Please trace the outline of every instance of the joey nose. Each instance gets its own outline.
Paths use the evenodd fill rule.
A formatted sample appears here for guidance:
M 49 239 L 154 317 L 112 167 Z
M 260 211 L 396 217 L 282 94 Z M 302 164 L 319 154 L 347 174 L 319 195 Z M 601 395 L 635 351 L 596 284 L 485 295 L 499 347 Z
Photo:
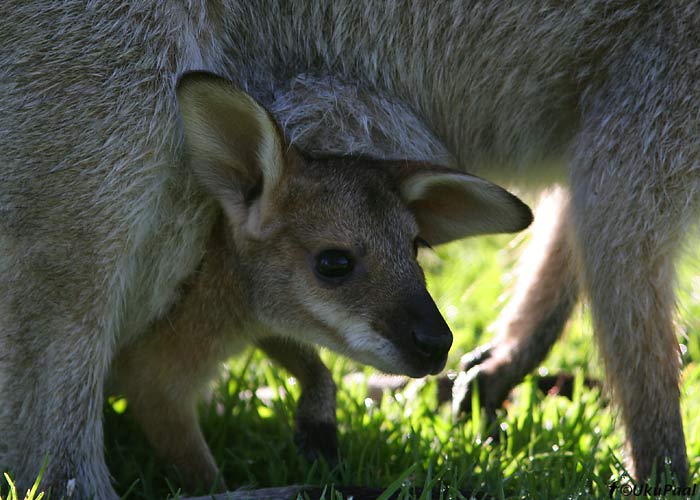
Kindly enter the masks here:
M 403 358 L 403 373 L 412 377 L 423 377 L 429 374 L 437 374 L 444 368 L 453 337 L 449 327 L 445 321 L 427 289 L 423 287 L 404 295 L 400 307 L 396 308 L 391 316 L 390 322 L 392 335 L 391 339 Z
M 418 297 L 414 301 L 411 315 L 414 321 L 411 330 L 414 349 L 420 354 L 433 360 L 437 360 L 445 358 L 452 344 L 453 337 L 449 327 L 443 318 L 435 303 L 426 290 Z
M 413 340 L 417 349 L 423 354 L 432 358 L 440 358 L 447 355 L 452 344 L 452 334 L 446 325 L 438 331 L 428 331 L 421 328 L 416 329 L 412 332 Z

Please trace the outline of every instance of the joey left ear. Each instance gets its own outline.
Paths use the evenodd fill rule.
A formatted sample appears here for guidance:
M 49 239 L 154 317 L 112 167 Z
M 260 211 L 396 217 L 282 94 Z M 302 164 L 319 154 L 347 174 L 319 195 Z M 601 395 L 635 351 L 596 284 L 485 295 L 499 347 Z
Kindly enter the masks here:
M 231 82 L 215 75 L 203 72 L 192 72 L 181 76 L 177 88 L 177 98 L 183 122 L 185 143 L 189 166 L 202 185 L 218 200 L 231 221 L 237 226 L 246 228 L 254 233 L 259 232 L 272 191 L 279 184 L 285 170 L 291 167 L 285 155 L 289 150 L 278 126 L 267 111 L 249 95 Z
M 434 165 L 408 162 L 398 167 L 398 179 L 401 195 L 412 211 L 419 226 L 420 235 L 431 244 L 440 244 L 474 235 L 496 233 L 508 233 L 520 231 L 530 224 L 533 217 L 530 208 L 518 198 L 504 189 L 481 178 L 448 168 Z

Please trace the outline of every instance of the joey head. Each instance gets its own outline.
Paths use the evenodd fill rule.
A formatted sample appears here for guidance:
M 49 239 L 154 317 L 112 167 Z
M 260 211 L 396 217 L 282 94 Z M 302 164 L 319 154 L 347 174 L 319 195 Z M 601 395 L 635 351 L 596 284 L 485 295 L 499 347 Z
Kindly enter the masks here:
M 194 408 L 197 393 L 214 374 L 218 364 L 247 343 L 255 343 L 300 380 L 302 391 L 297 417 L 298 441 L 309 455 L 336 456 L 334 384 L 313 346 L 324 346 L 386 372 L 419 377 L 440 372 L 444 366 L 453 337 L 428 291 L 416 257 L 419 246 L 440 244 L 474 234 L 517 231 L 530 224 L 531 211 L 513 195 L 479 178 L 436 165 L 402 161 L 386 161 L 360 157 L 308 157 L 286 142 L 278 126 L 264 108 L 229 81 L 204 73 L 189 73 L 180 80 L 177 93 L 184 126 L 188 166 L 220 209 L 219 222 L 215 225 L 198 271 L 183 286 L 181 299 L 150 333 L 121 351 L 117 364 L 118 377 L 135 413 L 158 452 L 179 468 L 189 488 L 212 485 L 219 472 L 200 432 Z

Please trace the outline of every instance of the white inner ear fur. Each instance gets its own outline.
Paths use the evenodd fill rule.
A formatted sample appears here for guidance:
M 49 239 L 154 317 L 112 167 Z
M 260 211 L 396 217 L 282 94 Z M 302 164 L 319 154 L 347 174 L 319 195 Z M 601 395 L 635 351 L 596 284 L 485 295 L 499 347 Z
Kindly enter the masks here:
M 255 113 L 261 128 L 261 140 L 256 155 L 262 176 L 263 187 L 259 199 L 254 201 L 249 210 L 246 226 L 251 233 L 260 236 L 264 233 L 264 224 L 269 214 L 269 207 L 271 207 L 271 198 L 273 189 L 280 181 L 284 161 L 282 149 L 283 145 L 278 131 L 273 124 L 269 115 L 260 106 L 256 106 Z
M 275 186 L 279 181 L 283 163 L 282 146 L 278 130 L 271 121 L 270 115 L 257 105 L 255 110 L 261 129 L 261 142 L 258 148 L 257 155 L 264 180 L 263 193 L 270 192 L 271 186 Z
M 482 179 L 464 174 L 434 173 L 416 174 L 402 184 L 402 194 L 404 198 L 408 203 L 426 198 L 428 193 L 431 188 L 442 185 L 450 187 L 460 188 L 470 195 L 479 198 L 489 204 L 498 204 L 501 197 L 499 193 L 494 191 L 494 186 L 490 183 Z

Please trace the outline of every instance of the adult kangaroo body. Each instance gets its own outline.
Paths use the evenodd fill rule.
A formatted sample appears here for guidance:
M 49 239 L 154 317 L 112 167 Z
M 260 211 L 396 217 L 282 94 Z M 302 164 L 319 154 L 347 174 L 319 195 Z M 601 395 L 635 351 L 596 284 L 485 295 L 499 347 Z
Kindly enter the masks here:
M 496 349 L 482 372 L 494 381 L 509 359 L 517 363 L 503 380 L 510 384 L 547 352 L 532 348 L 531 334 L 553 342 L 575 300 L 578 276 L 570 270 L 570 246 L 580 255 L 581 281 L 590 298 L 597 338 L 627 431 L 631 466 L 643 478 L 666 456 L 672 459 L 672 469 L 684 482 L 687 468 L 678 400 L 679 355 L 673 328 L 673 261 L 686 225 L 697 212 L 698 77 L 699 15 L 690 2 L 668 2 L 653 8 L 631 2 L 508 2 L 300 1 L 144 3 L 126 4 L 50 0 L 30 3 L 10 0 L 0 6 L 0 304 L 0 457 L 24 482 L 33 480 L 46 453 L 51 458 L 46 480 L 58 489 L 74 478 L 78 497 L 115 498 L 102 454 L 102 385 L 115 353 L 165 313 L 176 298 L 178 286 L 195 269 L 214 220 L 214 208 L 182 163 L 182 136 L 174 90 L 177 77 L 186 70 L 205 69 L 232 79 L 274 110 L 291 139 L 309 149 L 434 159 L 450 155 L 459 167 L 491 179 L 538 185 L 568 179 L 572 196 L 561 221 L 537 267 L 549 272 L 546 279 L 534 281 L 515 309 L 532 313 L 526 321 L 516 314 L 504 324 L 502 349 Z

